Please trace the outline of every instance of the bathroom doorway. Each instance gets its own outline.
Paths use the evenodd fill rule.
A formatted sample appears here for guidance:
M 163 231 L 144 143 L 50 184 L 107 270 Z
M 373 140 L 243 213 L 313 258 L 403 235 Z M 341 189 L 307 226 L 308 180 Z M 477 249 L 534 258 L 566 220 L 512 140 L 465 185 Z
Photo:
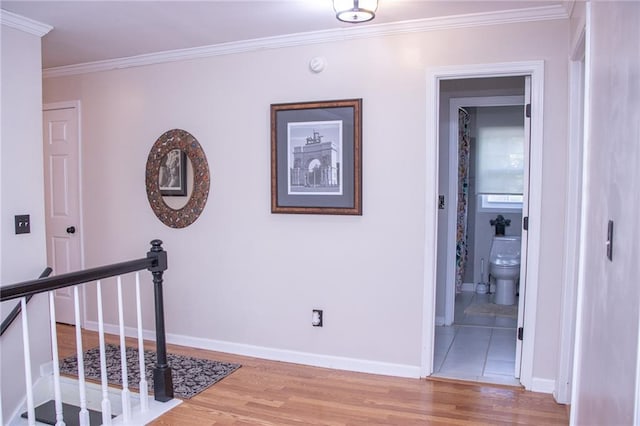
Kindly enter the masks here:
M 448 163 L 448 183 L 443 192 L 450 203 L 445 202 L 446 226 L 439 227 L 437 237 L 445 240 L 446 253 L 439 252 L 438 266 L 443 265 L 445 288 L 444 324 L 449 325 L 454 322 L 456 309 L 454 301 L 455 295 L 464 292 L 495 294 L 495 285 L 489 283 L 489 255 L 493 234 L 522 237 L 523 210 L 528 192 L 524 182 L 526 174 L 524 153 L 528 150 L 528 140 L 525 136 L 525 99 L 524 90 L 526 82 L 524 77 L 505 80 L 481 82 L 491 88 L 500 85 L 504 89 L 517 94 L 509 96 L 457 97 L 449 99 L 449 123 L 448 157 L 440 160 Z M 442 84 L 443 93 L 447 92 L 449 85 Z
M 528 192 L 523 201 L 523 210 L 532 223 L 538 223 L 541 214 L 542 166 L 542 141 L 544 69 L 544 61 L 503 63 L 436 67 L 427 70 L 428 91 L 427 120 L 430 125 L 427 135 L 427 163 L 426 184 L 428 192 L 434 194 L 433 198 L 427 197 L 425 216 L 427 231 L 425 241 L 425 288 L 422 372 L 425 377 L 434 374 L 434 362 L 437 355 L 435 348 L 436 324 L 444 324 L 445 288 L 440 284 L 445 271 L 441 254 L 447 255 L 446 239 L 437 237 L 447 234 L 438 231 L 443 227 L 448 227 L 446 211 L 447 200 L 442 200 L 437 194 L 446 194 L 448 185 L 448 162 L 443 166 L 437 162 L 447 155 L 448 139 L 448 116 L 449 99 L 455 97 L 478 97 L 512 95 L 507 88 L 500 86 L 487 87 L 481 83 L 504 83 L 515 77 L 530 77 L 531 112 L 530 129 L 531 141 L 525 180 L 529 183 Z M 533 358 L 535 350 L 537 291 L 539 271 L 540 245 L 539 229 L 535 224 L 531 231 L 524 232 L 526 239 L 521 257 L 527 263 L 521 267 L 519 307 L 518 312 L 518 328 L 517 353 L 521 353 L 521 358 L 515 361 L 520 374 L 519 382 L 527 389 L 537 388 L 533 376 Z M 469 83 L 476 84 L 476 93 L 470 94 L 464 92 L 470 88 L 463 86 Z M 441 92 L 441 86 L 450 81 L 451 93 Z M 439 170 L 434 175 L 431 170 Z M 527 328 L 522 328 L 526 320 Z M 526 298 L 524 292 L 526 286 Z
M 448 162 L 448 190 L 443 191 L 445 195 L 446 228 L 439 229 L 438 239 L 444 239 L 446 250 L 438 253 L 438 266 L 444 265 L 444 275 L 437 285 L 445 288 L 444 318 L 436 322 L 433 372 L 436 376 L 504 384 L 518 385 L 519 369 L 517 348 L 518 310 L 519 293 L 517 289 L 517 278 L 520 272 L 519 264 L 509 268 L 513 275 L 510 289 L 496 288 L 496 279 L 490 279 L 493 241 L 494 235 L 505 235 L 510 238 L 510 245 L 521 252 L 522 227 L 524 198 L 528 195 L 524 183 L 525 149 L 528 153 L 528 140 L 525 136 L 525 77 L 468 81 L 443 82 L 441 89 L 442 96 L 449 99 L 449 124 L 448 150 L 441 149 L 441 162 Z M 460 93 L 476 94 L 479 84 L 489 93 L 508 93 L 508 96 L 450 97 Z

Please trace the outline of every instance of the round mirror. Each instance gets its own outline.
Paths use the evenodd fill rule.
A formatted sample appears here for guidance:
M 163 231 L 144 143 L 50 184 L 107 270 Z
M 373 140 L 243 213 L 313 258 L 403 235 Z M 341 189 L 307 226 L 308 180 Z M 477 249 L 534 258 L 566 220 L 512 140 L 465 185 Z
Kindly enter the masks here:
M 146 187 L 148 199 L 152 209 L 158 218 L 166 225 L 173 228 L 183 228 L 194 222 L 202 212 L 207 201 L 210 183 L 208 164 L 205 154 L 197 140 L 189 133 L 180 129 L 174 129 L 166 132 L 157 139 L 149 154 L 146 166 Z

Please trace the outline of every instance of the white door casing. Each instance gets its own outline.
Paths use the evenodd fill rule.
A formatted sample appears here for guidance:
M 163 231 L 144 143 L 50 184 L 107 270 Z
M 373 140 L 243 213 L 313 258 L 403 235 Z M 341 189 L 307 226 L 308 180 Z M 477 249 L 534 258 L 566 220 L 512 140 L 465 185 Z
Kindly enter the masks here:
M 570 63 L 569 120 L 569 158 L 573 160 L 569 162 L 567 172 L 567 210 L 565 218 L 566 237 L 565 242 L 565 268 L 563 273 L 562 314 L 559 355 L 556 385 L 554 396 L 557 402 L 567 404 L 571 403 L 571 393 L 576 321 L 579 268 L 579 250 L 575 249 L 581 246 L 580 232 L 581 222 L 581 207 L 583 186 L 582 182 L 584 146 L 585 70 L 585 42 L 586 32 L 583 26 L 574 48 Z
M 43 109 L 43 148 L 45 188 L 45 214 L 47 261 L 55 275 L 80 270 L 83 264 L 82 255 L 80 200 L 80 143 L 79 120 L 79 103 L 46 104 Z M 71 324 L 75 323 L 74 310 L 73 287 L 55 290 L 56 321 Z M 82 286 L 80 292 L 82 301 Z
M 531 144 L 529 175 L 530 186 L 529 201 L 529 229 L 536 227 L 536 232 L 529 232 L 526 277 L 528 285 L 523 315 L 527 328 L 524 332 L 520 380 L 527 390 L 536 390 L 533 381 L 533 357 L 534 353 L 540 246 L 539 219 L 541 214 L 543 126 L 544 61 L 527 61 L 522 62 L 450 66 L 432 68 L 427 71 L 427 99 L 425 124 L 427 128 L 425 178 L 427 195 L 425 205 L 425 252 L 422 351 L 420 372 L 422 376 L 429 376 L 433 371 L 433 361 L 436 289 L 437 243 L 438 150 L 440 90 L 440 81 L 448 79 L 515 76 L 531 76 Z

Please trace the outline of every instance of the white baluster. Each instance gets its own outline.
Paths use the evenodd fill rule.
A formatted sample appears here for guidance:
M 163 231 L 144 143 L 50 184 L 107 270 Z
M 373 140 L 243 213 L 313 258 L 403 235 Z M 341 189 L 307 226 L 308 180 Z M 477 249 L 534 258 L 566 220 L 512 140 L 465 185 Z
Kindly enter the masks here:
M 55 408 L 56 418 L 56 426 L 65 426 L 65 423 L 63 419 L 63 413 L 61 391 L 59 367 L 59 359 L 56 324 L 55 304 L 54 291 L 50 291 L 49 294 L 50 322 L 53 365 L 54 385 Z
M 139 366 L 140 375 L 139 390 L 141 410 L 143 412 L 148 411 L 149 406 L 148 393 L 148 384 L 146 378 L 146 371 L 144 355 L 143 324 L 142 326 L 142 313 L 140 287 L 140 281 L 139 272 L 136 272 L 136 288 L 137 314 L 138 336 Z
M 118 302 L 120 337 L 121 362 L 122 382 L 122 402 L 123 420 L 126 424 L 130 419 L 131 404 L 130 397 L 130 392 L 128 388 L 126 349 L 125 332 L 124 327 L 123 304 L 122 285 L 121 276 L 117 276 Z
M 25 376 L 27 399 L 27 404 L 28 422 L 29 426 L 35 426 L 35 410 L 32 383 L 31 364 L 28 321 L 26 299 L 24 296 L 21 300 L 23 337 L 24 358 L 25 370 Z
M 90 426 L 89 415 L 87 408 L 85 378 L 84 367 L 83 350 L 80 317 L 80 306 L 78 286 L 74 286 L 74 305 L 75 317 L 76 345 L 77 349 L 78 371 L 80 405 L 79 420 L 80 426 Z
M 99 279 L 96 284 L 97 286 L 97 297 L 98 319 L 99 342 L 100 350 L 101 381 L 102 391 L 102 424 L 106 426 L 111 425 L 111 404 L 108 393 L 108 381 L 106 361 L 106 353 L 104 333 L 103 308 L 101 282 Z

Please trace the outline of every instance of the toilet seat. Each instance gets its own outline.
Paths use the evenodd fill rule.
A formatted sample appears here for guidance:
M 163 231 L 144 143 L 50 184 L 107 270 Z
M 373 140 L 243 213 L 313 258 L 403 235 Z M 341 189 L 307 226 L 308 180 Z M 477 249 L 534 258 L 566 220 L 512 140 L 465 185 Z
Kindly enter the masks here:
M 498 256 L 495 260 L 489 263 L 491 263 L 498 266 L 519 266 L 520 264 L 520 260 L 519 258 L 509 257 L 502 257 Z

